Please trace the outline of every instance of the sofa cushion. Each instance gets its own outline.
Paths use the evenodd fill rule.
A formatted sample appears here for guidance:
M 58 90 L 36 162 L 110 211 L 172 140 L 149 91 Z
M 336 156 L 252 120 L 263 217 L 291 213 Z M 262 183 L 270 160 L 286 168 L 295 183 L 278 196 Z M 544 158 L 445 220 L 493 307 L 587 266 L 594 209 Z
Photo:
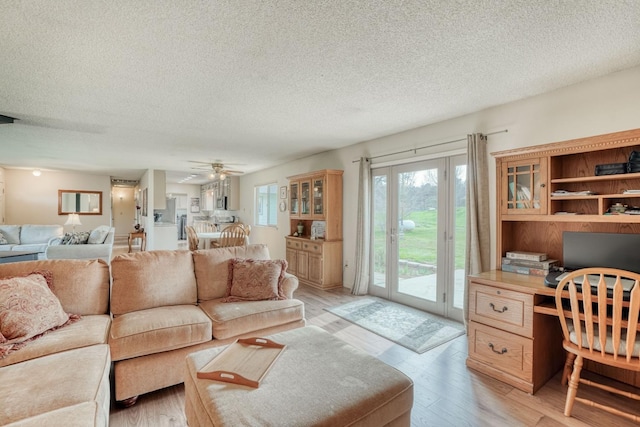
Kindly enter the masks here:
M 294 299 L 271 301 L 248 301 L 231 304 L 224 303 L 221 299 L 200 302 L 200 307 L 212 320 L 213 337 L 217 339 L 225 339 L 252 332 L 257 330 L 264 329 L 304 319 L 304 305 L 301 301 Z
M 0 234 L 2 234 L 9 244 L 20 244 L 20 233 L 21 225 L 0 225 Z
M 30 261 L 0 264 L 0 277 L 22 276 L 38 270 L 46 270 L 51 272 L 53 276 L 53 292 L 58 298 L 66 312 L 82 315 L 99 314 L 108 314 L 110 284 L 109 267 L 104 261 L 92 260 L 39 260 L 37 261 Z
M 11 247 L 11 251 L 18 251 L 45 253 L 47 247 L 47 243 L 35 243 L 33 244 L 26 244 L 14 245 Z
M 114 361 L 126 359 L 185 347 L 211 340 L 212 334 L 211 320 L 198 307 L 190 305 L 159 307 L 127 313 L 114 318 L 109 335 L 109 341 L 112 357 Z
M 103 244 L 111 228 L 111 227 L 104 225 L 98 227 L 91 231 L 87 243 L 90 244 Z
M 246 246 L 229 247 L 195 251 L 192 253 L 196 278 L 197 282 L 198 301 L 203 301 L 221 298 L 227 296 L 228 276 L 229 272 L 228 261 L 235 258 L 240 258 L 266 260 L 270 259 L 269 251 L 267 246 L 263 244 L 254 244 Z
M 2 368 L 2 380 L 0 386 L 0 425 L 27 419 L 51 411 L 87 402 L 96 402 L 101 414 L 96 418 L 108 419 L 110 395 L 109 378 L 111 364 L 108 345 L 94 345 L 37 358 Z
M 15 243 L 19 243 L 23 245 L 32 244 L 47 243 L 52 238 L 61 236 L 63 232 L 63 225 L 37 225 L 27 224 L 21 226 L 20 233 L 20 241 Z
M 144 309 L 174 305 L 197 304 L 197 292 L 193 261 L 190 251 L 180 250 L 158 250 L 117 255 L 111 262 L 112 280 L 111 305 L 111 312 L 116 316 Z
M 65 313 L 58 299 L 49 288 L 47 277 L 51 277 L 50 271 L 40 273 L 34 273 L 27 276 L 0 279 L 0 357 L 18 349 L 18 345 L 22 344 L 28 340 L 51 329 L 57 328 L 69 322 L 69 315 Z
M 231 259 L 229 265 L 227 295 L 222 301 L 227 302 L 270 300 L 286 299 L 282 290 L 282 282 L 284 278 L 287 266 L 287 260 L 265 260 L 243 259 Z
M 97 402 L 93 401 L 65 407 L 47 412 L 6 425 L 5 427 L 35 427 L 50 426 L 83 427 L 88 426 L 97 427 L 108 427 L 109 423 L 108 416 L 105 411 L 101 410 Z
M 69 350 L 99 344 L 108 344 L 108 335 L 111 319 L 109 315 L 105 314 L 103 315 L 88 315 L 64 327 L 49 332 L 18 351 L 13 352 L 5 357 L 0 359 L 0 367 L 5 366 L 40 357 Z

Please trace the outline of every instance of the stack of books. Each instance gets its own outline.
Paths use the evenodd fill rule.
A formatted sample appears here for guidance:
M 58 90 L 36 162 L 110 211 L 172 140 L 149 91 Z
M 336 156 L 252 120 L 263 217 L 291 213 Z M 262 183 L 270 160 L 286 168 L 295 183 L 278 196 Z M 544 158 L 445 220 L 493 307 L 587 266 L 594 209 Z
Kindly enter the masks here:
M 552 269 L 558 265 L 558 260 L 548 259 L 546 254 L 542 253 L 537 253 L 517 251 L 506 252 L 506 256 L 502 258 L 502 271 L 513 272 L 520 274 L 523 274 L 539 276 L 546 276 Z

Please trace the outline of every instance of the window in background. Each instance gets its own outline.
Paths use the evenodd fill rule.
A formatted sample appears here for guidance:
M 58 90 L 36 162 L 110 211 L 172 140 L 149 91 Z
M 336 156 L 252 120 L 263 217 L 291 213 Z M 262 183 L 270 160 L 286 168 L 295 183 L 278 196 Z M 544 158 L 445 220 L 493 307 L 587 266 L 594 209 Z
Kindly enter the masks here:
M 277 226 L 277 221 L 278 188 L 276 183 L 272 183 L 255 187 L 255 224 L 259 226 Z

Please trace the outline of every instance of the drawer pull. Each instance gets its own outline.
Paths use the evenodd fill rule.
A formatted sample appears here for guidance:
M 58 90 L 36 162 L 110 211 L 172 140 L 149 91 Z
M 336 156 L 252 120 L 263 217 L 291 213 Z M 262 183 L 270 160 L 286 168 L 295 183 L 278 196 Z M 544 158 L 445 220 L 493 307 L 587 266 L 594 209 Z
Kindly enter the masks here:
M 507 311 L 508 307 L 506 306 L 505 306 L 500 310 L 498 310 L 496 309 L 494 304 L 493 303 L 489 303 L 490 306 L 495 312 L 502 313 L 506 311 Z
M 507 353 L 507 349 L 506 348 L 502 348 L 502 350 L 500 351 L 495 350 L 493 343 L 489 343 L 488 345 L 494 353 L 502 355 L 503 354 Z

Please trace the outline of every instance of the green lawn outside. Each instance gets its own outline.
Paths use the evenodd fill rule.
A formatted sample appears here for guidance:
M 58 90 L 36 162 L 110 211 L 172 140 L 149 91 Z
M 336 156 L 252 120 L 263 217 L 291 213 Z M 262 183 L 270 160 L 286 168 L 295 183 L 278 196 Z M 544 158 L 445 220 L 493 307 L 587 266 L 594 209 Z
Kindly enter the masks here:
M 437 211 L 433 210 L 411 212 L 403 219 L 412 221 L 416 224 L 414 230 L 402 232 L 400 236 L 399 255 L 401 260 L 423 264 L 429 264 L 435 266 L 437 257 Z M 465 235 L 466 223 L 466 209 L 462 207 L 456 209 L 455 220 L 456 233 L 455 240 L 456 269 L 464 268 L 464 257 L 466 241 Z M 378 251 L 376 251 L 375 264 L 384 263 L 384 249 L 381 247 L 386 240 L 383 230 L 376 229 L 374 237 Z

